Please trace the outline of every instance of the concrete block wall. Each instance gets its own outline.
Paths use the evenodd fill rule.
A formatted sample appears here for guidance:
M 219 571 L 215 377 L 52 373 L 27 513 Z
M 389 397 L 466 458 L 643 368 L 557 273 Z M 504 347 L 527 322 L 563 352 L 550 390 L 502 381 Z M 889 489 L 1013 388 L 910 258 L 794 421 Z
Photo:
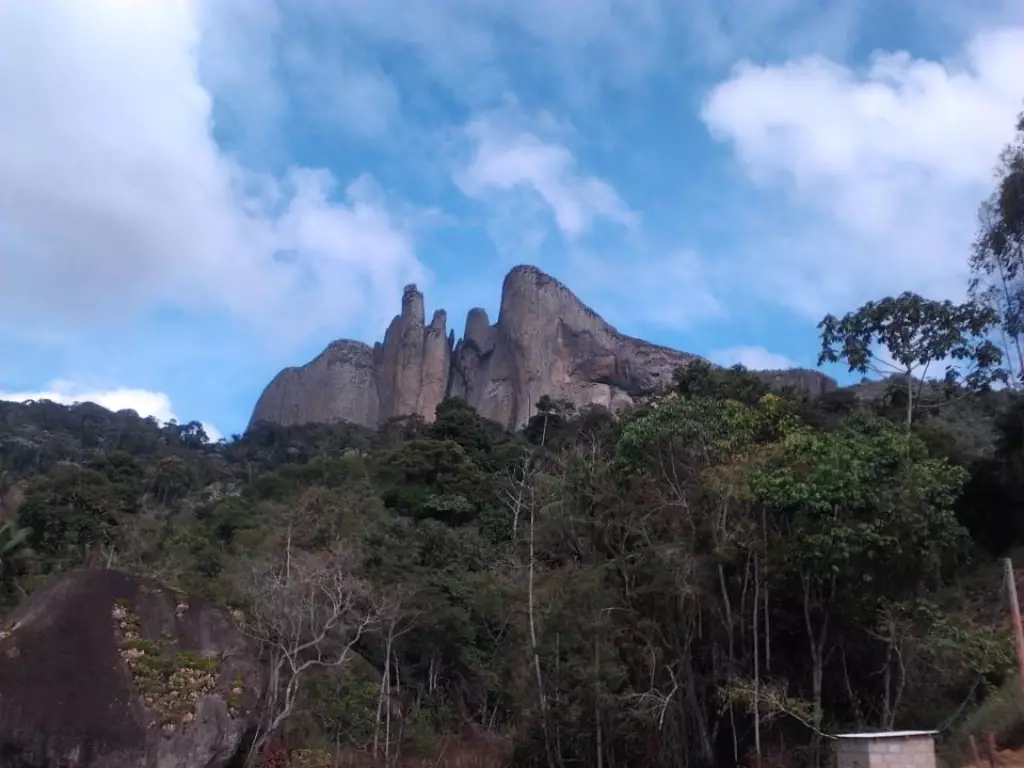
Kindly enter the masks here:
M 936 768 L 936 760 L 934 740 L 931 736 L 909 736 L 868 739 L 841 739 L 837 747 L 837 768 Z
M 870 748 L 871 742 L 867 739 L 841 739 L 836 747 L 837 768 L 870 768 Z

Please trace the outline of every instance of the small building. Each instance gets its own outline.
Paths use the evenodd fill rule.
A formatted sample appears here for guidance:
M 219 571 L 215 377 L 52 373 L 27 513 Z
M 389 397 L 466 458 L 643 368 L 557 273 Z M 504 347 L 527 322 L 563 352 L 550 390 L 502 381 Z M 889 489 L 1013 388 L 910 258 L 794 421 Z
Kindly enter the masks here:
M 937 731 L 892 731 L 890 732 L 877 732 L 842 734 L 836 736 L 836 768 L 936 768 L 935 736 Z

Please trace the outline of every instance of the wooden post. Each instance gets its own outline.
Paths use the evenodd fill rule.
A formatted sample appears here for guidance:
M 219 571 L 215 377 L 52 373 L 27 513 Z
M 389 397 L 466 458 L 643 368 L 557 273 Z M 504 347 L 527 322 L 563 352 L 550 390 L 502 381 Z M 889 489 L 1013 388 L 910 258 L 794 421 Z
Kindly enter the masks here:
M 1016 642 L 1020 691 L 1019 706 L 1024 710 L 1024 627 L 1021 622 L 1020 606 L 1018 600 L 1015 574 L 1011 558 L 1005 558 L 1004 562 L 1009 600 L 1012 614 L 1013 626 Z
M 969 743 L 972 757 L 975 768 L 981 768 L 981 760 L 974 734 L 969 734 Z
M 989 732 L 986 734 L 987 738 L 987 742 L 990 765 L 994 767 L 996 765 L 997 755 L 994 732 Z

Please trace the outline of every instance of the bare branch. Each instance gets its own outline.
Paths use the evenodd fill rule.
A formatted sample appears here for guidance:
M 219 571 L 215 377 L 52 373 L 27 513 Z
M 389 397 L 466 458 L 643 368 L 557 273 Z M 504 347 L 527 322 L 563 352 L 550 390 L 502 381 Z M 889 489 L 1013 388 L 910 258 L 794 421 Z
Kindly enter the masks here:
M 390 613 L 389 605 L 374 592 L 366 581 L 353 574 L 351 555 L 338 546 L 328 553 L 313 554 L 294 549 L 289 536 L 284 552 L 274 559 L 252 566 L 242 587 L 250 607 L 239 623 L 242 632 L 260 644 L 270 670 L 265 720 L 250 756 L 254 758 L 278 728 L 293 714 L 306 675 L 313 667 L 336 668 L 346 665 L 352 658 L 356 644 L 382 623 L 384 615 Z

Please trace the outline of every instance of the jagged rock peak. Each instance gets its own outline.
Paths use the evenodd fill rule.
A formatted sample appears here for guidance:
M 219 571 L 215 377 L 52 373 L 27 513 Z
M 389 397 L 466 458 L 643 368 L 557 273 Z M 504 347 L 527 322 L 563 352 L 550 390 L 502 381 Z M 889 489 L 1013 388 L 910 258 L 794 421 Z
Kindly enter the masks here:
M 404 320 L 418 323 L 419 325 L 423 325 L 425 313 L 424 304 L 424 297 L 415 284 L 407 284 L 403 290 L 401 316 Z
M 595 311 L 585 304 L 562 282 L 532 265 L 521 264 L 513 267 L 507 274 L 503 281 L 501 309 L 505 310 L 507 299 L 511 299 L 517 295 L 527 295 L 533 291 L 545 291 L 565 303 L 575 305 L 585 314 L 611 327 Z M 499 324 L 502 319 L 499 313 Z
M 447 314 L 439 308 L 425 327 L 423 295 L 414 283 L 404 287 L 400 312 L 389 325 L 383 341 L 372 347 L 348 339 L 335 342 L 305 367 L 284 369 L 267 387 L 256 406 L 251 423 L 264 420 L 288 425 L 312 422 L 352 421 L 372 428 L 393 417 L 417 415 L 430 422 L 437 406 L 447 396 L 462 397 L 483 415 L 509 427 L 521 426 L 533 415 L 535 404 L 543 394 L 581 404 L 598 404 L 615 411 L 632 404 L 638 398 L 670 387 L 674 370 L 698 357 L 622 334 L 581 301 L 568 287 L 533 265 L 517 265 L 503 279 L 498 322 L 491 324 L 487 311 L 478 307 L 468 311 L 462 340 L 447 331 Z M 816 395 L 836 389 L 836 382 L 817 371 L 763 371 L 762 378 L 777 386 L 794 386 L 801 392 Z
M 467 315 L 462 342 L 474 345 L 482 351 L 490 348 L 491 330 L 491 324 L 487 313 L 484 309 L 477 307 L 471 309 Z

